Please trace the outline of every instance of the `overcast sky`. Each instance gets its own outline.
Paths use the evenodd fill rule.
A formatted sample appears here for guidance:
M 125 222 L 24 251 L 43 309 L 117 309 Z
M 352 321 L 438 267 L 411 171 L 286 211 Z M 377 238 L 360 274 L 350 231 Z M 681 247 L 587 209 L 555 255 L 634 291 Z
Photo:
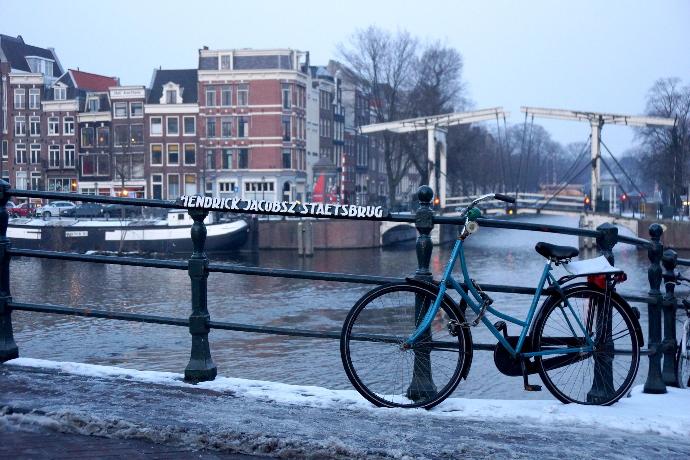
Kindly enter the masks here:
M 54 47 L 64 67 L 120 76 L 122 83 L 149 85 L 153 68 L 194 68 L 199 48 L 206 45 L 212 48 L 243 48 L 290 47 L 311 52 L 312 64 L 325 63 L 336 55 L 337 44 L 347 40 L 354 30 L 373 24 L 393 30 L 403 27 L 422 39 L 440 39 L 459 50 L 464 58 L 464 79 L 476 108 L 502 106 L 511 112 L 510 122 L 522 123 L 524 115 L 518 109 L 523 105 L 636 114 L 644 113 L 646 92 L 657 78 L 677 76 L 690 85 L 690 0 L 620 1 L 461 1 L 408 0 L 286 1 L 143 1 L 70 0 L 66 2 L 19 0 L 0 0 L 0 33 L 16 36 L 20 33 L 29 44 Z M 540 120 L 556 140 L 564 143 L 586 140 L 590 129 L 582 122 Z M 604 128 L 603 139 L 617 155 L 634 144 L 632 128 L 609 126 Z

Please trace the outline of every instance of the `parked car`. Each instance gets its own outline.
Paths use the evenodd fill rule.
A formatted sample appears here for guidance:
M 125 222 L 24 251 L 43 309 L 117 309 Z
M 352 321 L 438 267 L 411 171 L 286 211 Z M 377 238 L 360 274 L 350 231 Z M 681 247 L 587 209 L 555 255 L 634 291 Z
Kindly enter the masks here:
M 117 204 L 111 204 L 103 206 L 103 217 L 108 218 L 113 217 L 111 218 L 132 217 L 142 217 L 142 208 L 138 206 L 125 205 Z
M 83 203 L 73 208 L 65 209 L 60 215 L 68 217 L 103 217 L 103 206 L 98 203 Z
M 11 208 L 8 208 L 8 212 L 11 217 L 33 217 L 35 214 L 37 209 L 35 203 L 22 203 L 18 205 Z
M 54 201 L 42 207 L 36 209 L 36 216 L 41 216 L 45 218 L 49 218 L 53 216 L 59 216 L 63 215 L 64 211 L 77 207 L 74 203 L 66 201 Z
M 11 210 L 16 206 L 14 202 L 10 201 L 9 200 L 6 204 L 6 209 L 10 215 L 10 216 L 12 215 Z

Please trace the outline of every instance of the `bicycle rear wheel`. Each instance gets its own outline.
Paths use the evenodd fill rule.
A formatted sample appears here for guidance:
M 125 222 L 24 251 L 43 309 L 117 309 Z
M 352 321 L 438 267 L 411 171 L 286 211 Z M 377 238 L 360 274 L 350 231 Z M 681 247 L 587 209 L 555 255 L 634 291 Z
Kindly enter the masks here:
M 639 343 L 630 307 L 617 297 L 607 299 L 604 292 L 591 286 L 581 285 L 565 290 L 565 296 L 572 310 L 567 305 L 562 298 L 554 296 L 546 300 L 533 326 L 533 351 L 552 351 L 556 349 L 587 347 L 587 341 L 583 328 L 594 343 L 594 350 L 589 352 L 558 353 L 535 357 L 535 362 L 541 378 L 548 390 L 561 402 L 596 405 L 610 405 L 625 395 L 632 385 L 639 366 Z M 610 307 L 610 314 L 606 313 L 607 300 Z
M 448 326 L 451 321 L 463 322 L 462 316 L 454 305 L 443 303 L 429 328 L 412 349 L 403 349 L 402 344 L 412 333 L 438 294 L 427 288 L 406 284 L 384 285 L 367 293 L 352 308 L 345 321 L 341 337 L 341 356 L 348 378 L 361 395 L 377 406 L 390 407 L 433 407 L 452 393 L 469 368 L 472 350 L 469 331 L 463 330 L 455 336 L 451 335 Z
M 676 367 L 678 382 L 678 386 L 681 388 L 688 388 L 690 385 L 690 320 L 686 320 L 683 324 L 681 329 L 682 333 L 677 351 L 676 360 Z

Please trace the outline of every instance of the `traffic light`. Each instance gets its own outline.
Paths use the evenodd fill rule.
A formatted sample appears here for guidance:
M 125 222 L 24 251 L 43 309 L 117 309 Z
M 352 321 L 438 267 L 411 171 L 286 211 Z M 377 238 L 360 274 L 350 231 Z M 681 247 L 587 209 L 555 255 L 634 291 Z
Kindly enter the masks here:
M 436 197 L 435 197 L 433 201 L 434 206 L 438 208 L 440 204 L 440 198 Z
M 76 192 L 77 190 L 77 180 L 73 179 L 72 181 L 71 179 L 71 192 Z
M 627 195 L 626 193 L 622 193 L 620 197 L 621 201 L 624 202 L 627 200 Z
M 590 211 L 592 210 L 591 199 L 588 195 L 585 195 L 584 202 L 584 210 L 586 211 Z

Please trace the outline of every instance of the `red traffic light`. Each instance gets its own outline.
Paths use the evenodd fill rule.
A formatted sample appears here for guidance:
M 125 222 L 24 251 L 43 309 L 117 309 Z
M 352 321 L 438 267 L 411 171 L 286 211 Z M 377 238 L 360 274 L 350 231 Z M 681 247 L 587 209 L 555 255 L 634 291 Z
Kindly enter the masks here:
M 589 205 L 591 202 L 591 200 L 589 196 L 585 196 L 584 200 L 584 204 L 587 205 Z
M 621 201 L 625 201 L 627 198 L 627 194 L 623 193 L 620 198 L 621 198 Z
M 433 203 L 434 201 L 434 205 L 439 205 L 440 203 L 440 199 L 437 197 L 435 197 Z

